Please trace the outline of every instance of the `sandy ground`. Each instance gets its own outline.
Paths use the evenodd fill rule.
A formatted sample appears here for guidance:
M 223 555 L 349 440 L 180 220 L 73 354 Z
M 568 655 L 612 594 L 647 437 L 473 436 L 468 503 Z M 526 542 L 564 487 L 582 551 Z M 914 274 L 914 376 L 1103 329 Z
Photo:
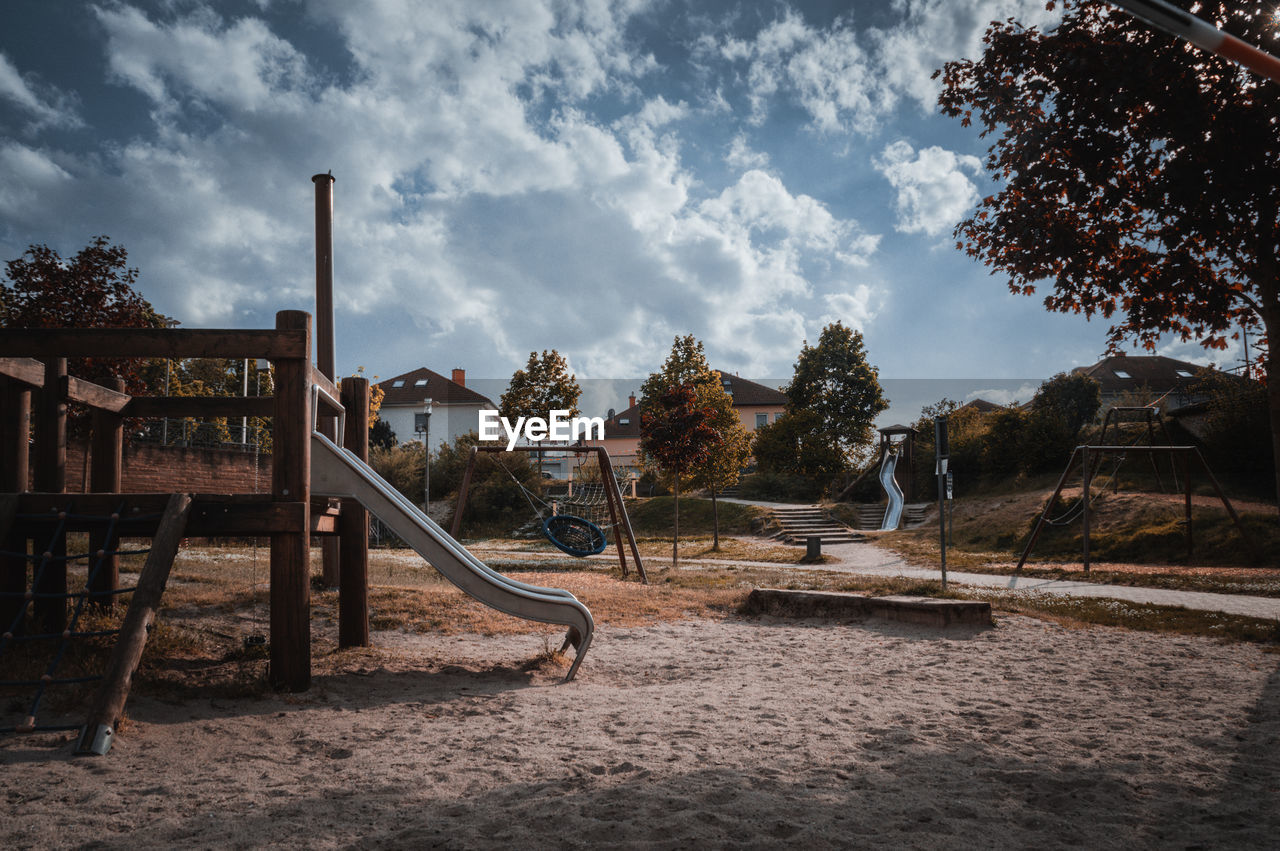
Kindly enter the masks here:
M 875 621 L 844 623 L 735 618 L 687 620 L 634 629 L 601 628 L 576 682 L 560 685 L 556 667 L 529 664 L 547 645 L 541 634 L 498 637 L 377 635 L 378 651 L 352 651 L 357 672 L 318 678 L 308 694 L 239 700 L 197 699 L 171 703 L 134 696 L 127 724 L 106 758 L 69 758 L 70 746 L 55 736 L 0 740 L 3 847 L 719 847 L 1274 847 L 1280 828 L 1280 657 L 1246 645 L 1101 628 L 1073 629 L 1022 617 L 1001 617 L 993 630 L 957 633 Z

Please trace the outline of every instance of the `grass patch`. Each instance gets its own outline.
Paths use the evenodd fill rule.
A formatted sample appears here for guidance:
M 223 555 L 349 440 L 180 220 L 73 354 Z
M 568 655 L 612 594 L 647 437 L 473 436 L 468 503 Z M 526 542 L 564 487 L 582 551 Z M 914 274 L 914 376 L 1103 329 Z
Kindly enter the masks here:
M 674 532 L 674 498 L 669 495 L 628 502 L 627 509 L 635 535 L 647 537 L 664 536 L 670 538 Z M 769 512 L 761 507 L 717 500 L 721 535 L 750 535 Z M 708 536 L 714 532 L 712 500 L 686 496 L 679 499 L 681 535 Z
M 1068 626 L 1101 625 L 1151 632 L 1175 633 L 1270 645 L 1280 651 L 1280 622 L 1231 614 L 1137 603 L 1105 598 L 1060 597 L 1055 595 L 979 591 L 966 594 L 971 599 L 985 599 L 1004 612 L 1030 615 L 1053 620 Z

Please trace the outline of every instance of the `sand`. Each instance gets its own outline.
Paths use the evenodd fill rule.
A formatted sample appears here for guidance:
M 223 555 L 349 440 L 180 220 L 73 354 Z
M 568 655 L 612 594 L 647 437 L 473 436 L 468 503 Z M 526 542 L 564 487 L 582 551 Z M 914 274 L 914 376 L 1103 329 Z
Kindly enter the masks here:
M 555 666 L 529 664 L 547 645 L 542 634 L 496 637 L 377 634 L 378 651 L 354 651 L 346 674 L 318 678 L 308 694 L 248 699 L 130 700 L 129 723 L 106 758 L 71 758 L 64 736 L 0 740 L 4 847 L 603 847 L 687 848 L 696 847 L 1274 847 L 1280 832 L 1280 659 L 1253 646 L 1105 628 L 1073 628 L 1007 615 L 993 629 L 958 633 L 885 622 L 841 623 L 742 618 L 686 620 L 630 629 L 602 627 L 575 683 L 560 684 Z

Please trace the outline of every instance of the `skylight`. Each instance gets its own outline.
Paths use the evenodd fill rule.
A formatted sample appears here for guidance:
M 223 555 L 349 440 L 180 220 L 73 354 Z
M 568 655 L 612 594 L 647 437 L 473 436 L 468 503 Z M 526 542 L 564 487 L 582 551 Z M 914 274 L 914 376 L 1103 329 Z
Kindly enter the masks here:
M 1188 378 L 1195 377 L 1193 373 L 1187 370 L 1181 369 L 1176 370 L 1178 376 L 1184 378 Z
M 427 379 L 419 379 L 415 381 L 415 387 L 423 387 L 427 385 Z
M 1127 371 L 1119 369 L 1115 369 L 1113 370 L 1115 377 L 1123 379 L 1129 379 L 1132 377 Z
M 405 379 L 397 379 L 392 384 L 393 388 L 402 388 L 405 384 Z

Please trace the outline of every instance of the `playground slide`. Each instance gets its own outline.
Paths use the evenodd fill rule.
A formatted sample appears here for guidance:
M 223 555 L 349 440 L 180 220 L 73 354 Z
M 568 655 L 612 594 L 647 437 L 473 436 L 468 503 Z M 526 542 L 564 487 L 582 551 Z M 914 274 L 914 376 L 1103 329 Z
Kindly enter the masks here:
M 489 568 L 350 451 L 339 447 L 323 435 L 312 433 L 312 495 L 351 498 L 359 501 L 446 578 L 470 596 L 499 611 L 529 620 L 567 625 L 569 629 L 562 651 L 574 644 L 578 650 L 564 681 L 572 680 L 591 642 L 594 626 L 590 611 L 568 591 L 521 583 Z
M 886 452 L 880 473 L 880 482 L 888 496 L 888 503 L 880 531 L 889 531 L 896 530 L 900 523 L 904 505 L 904 495 L 895 478 L 895 470 L 898 457 L 897 452 Z

